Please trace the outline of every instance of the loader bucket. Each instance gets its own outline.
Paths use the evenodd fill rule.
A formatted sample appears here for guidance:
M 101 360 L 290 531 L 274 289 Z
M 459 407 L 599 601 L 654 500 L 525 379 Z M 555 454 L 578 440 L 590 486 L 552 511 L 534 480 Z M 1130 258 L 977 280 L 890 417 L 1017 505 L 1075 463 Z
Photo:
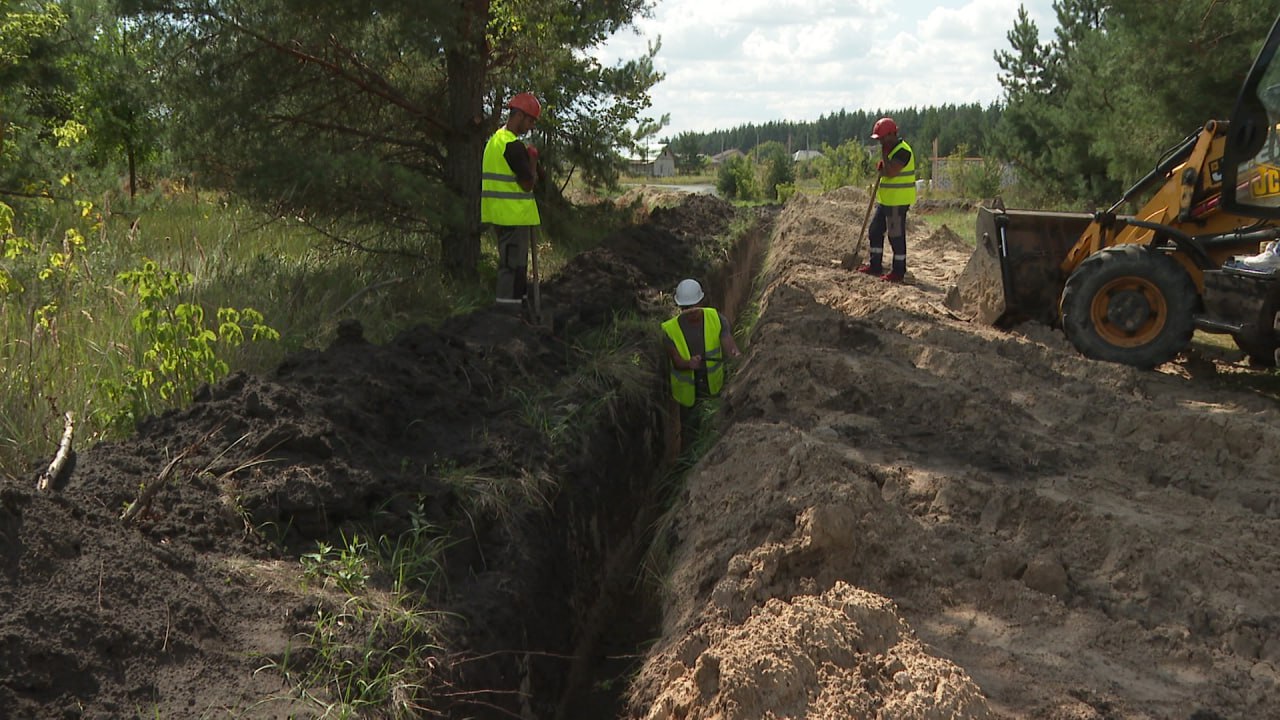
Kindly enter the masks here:
M 1017 210 L 984 209 L 978 209 L 976 225 L 976 247 L 965 268 L 945 298 L 945 304 L 959 314 L 982 323 L 1004 328 L 1029 320 L 1057 326 L 1059 299 L 1066 279 L 1060 267 L 1064 259 L 1093 219 L 1092 214 Z

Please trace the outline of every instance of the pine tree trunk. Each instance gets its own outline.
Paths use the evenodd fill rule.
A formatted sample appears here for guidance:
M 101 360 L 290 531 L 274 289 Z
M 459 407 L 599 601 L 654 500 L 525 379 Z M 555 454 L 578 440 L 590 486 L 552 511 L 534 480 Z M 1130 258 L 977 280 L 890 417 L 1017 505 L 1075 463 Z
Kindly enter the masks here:
M 485 70 L 487 58 L 485 31 L 489 16 L 489 0 L 467 0 L 468 11 L 464 16 L 461 36 L 469 40 L 446 54 L 449 104 L 449 122 L 452 132 L 446 142 L 445 180 L 460 205 L 458 219 L 442 239 L 442 262 L 445 273 L 456 279 L 471 279 L 476 276 L 480 257 L 479 205 L 483 148 L 488 134 L 484 111 Z

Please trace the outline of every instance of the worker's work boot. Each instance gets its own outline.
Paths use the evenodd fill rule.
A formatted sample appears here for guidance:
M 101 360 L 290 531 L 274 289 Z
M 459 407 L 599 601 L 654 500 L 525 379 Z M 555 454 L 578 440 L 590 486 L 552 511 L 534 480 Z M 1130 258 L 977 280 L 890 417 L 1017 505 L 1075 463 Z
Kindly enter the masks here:
M 883 271 L 881 267 L 873 266 L 870 264 L 864 264 L 857 268 L 857 272 L 874 276 L 880 276 Z
M 902 283 L 904 279 L 904 273 L 892 271 L 883 275 L 879 276 L 882 281 L 893 283 Z

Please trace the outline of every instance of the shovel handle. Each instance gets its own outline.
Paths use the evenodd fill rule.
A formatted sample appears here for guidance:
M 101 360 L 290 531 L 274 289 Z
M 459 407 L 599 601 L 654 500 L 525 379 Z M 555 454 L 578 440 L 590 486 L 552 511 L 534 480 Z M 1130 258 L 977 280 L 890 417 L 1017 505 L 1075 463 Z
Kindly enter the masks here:
M 875 181 L 871 189 L 868 204 L 859 236 L 859 243 L 866 232 L 870 218 L 876 202 L 876 198 L 881 180 L 881 176 L 877 174 Z
M 535 323 L 541 322 L 540 294 L 540 281 L 538 263 L 538 232 L 536 227 L 530 231 L 531 270 L 532 276 L 531 301 L 533 318 Z
M 876 198 L 880 184 L 881 177 L 878 173 L 871 190 L 867 208 L 865 213 L 864 218 L 859 234 L 854 240 L 854 256 L 856 256 L 857 250 L 866 235 L 867 230 L 870 218 L 876 202 Z

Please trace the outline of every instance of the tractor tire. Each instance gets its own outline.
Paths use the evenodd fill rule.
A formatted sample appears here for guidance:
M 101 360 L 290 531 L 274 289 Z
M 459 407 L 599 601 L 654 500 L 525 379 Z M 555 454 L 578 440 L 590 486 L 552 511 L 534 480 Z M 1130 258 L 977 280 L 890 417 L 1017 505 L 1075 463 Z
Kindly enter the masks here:
M 1276 366 L 1275 357 L 1275 352 L 1280 346 L 1273 336 L 1261 337 L 1243 333 L 1232 334 L 1237 347 L 1247 355 L 1251 366 L 1264 368 Z
M 1062 327 L 1070 342 L 1086 357 L 1148 369 L 1173 359 L 1189 345 L 1194 331 L 1194 314 L 1201 302 L 1194 281 L 1178 262 L 1166 255 L 1150 251 L 1144 246 L 1128 244 L 1106 248 L 1085 259 L 1067 280 L 1060 303 Z
M 1250 365 L 1257 367 L 1276 367 L 1275 351 L 1280 347 L 1280 334 L 1274 328 L 1276 314 L 1280 309 L 1280 298 L 1274 290 L 1265 301 L 1251 331 L 1231 334 L 1238 348 L 1248 356 Z

